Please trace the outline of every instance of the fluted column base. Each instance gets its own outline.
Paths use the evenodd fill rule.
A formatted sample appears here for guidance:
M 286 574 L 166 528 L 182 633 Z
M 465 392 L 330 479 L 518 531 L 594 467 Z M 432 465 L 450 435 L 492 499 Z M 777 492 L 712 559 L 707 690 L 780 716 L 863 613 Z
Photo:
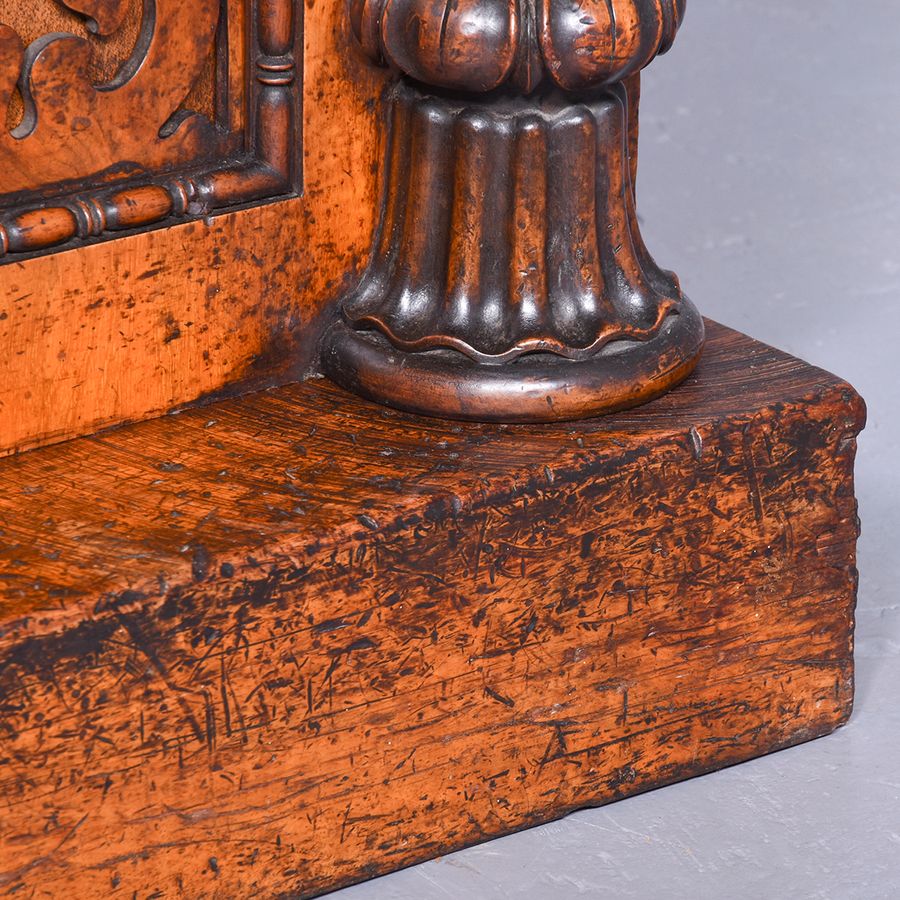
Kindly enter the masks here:
M 340 384 L 381 402 L 422 413 L 486 421 L 550 421 L 591 416 L 646 402 L 672 387 L 693 369 L 703 345 L 703 322 L 693 305 L 683 296 L 676 276 L 659 268 L 646 250 L 638 230 L 633 184 L 638 76 L 581 100 L 551 90 L 524 98 L 501 96 L 470 100 L 436 94 L 404 80 L 392 88 L 388 101 L 381 221 L 369 267 L 357 289 L 343 301 L 342 318 L 326 336 L 323 364 L 326 373 Z
M 704 339 L 703 321 L 688 300 L 681 314 L 669 317 L 655 337 L 648 341 L 616 341 L 590 359 L 575 362 L 548 354 L 522 356 L 515 362 L 500 366 L 480 365 L 459 352 L 444 350 L 414 353 L 397 350 L 378 332 L 357 330 L 340 321 L 327 333 L 322 358 L 324 374 L 348 390 L 386 405 L 424 415 L 484 422 L 541 423 L 588 418 L 640 405 L 665 393 L 689 375 L 697 363 Z

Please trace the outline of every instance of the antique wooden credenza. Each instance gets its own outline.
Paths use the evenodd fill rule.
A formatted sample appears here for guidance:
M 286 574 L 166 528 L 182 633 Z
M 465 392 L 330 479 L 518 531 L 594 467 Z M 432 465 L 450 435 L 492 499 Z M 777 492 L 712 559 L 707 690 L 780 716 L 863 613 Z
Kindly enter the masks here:
M 0 893 L 12 896 L 307 897 L 537 823 L 821 736 L 845 722 L 852 708 L 857 522 L 852 463 L 866 408 L 846 382 L 701 317 L 673 274 L 654 263 L 639 233 L 636 192 L 640 71 L 671 46 L 685 13 L 685 0 L 350 0 L 0 0 L 0 428 Z

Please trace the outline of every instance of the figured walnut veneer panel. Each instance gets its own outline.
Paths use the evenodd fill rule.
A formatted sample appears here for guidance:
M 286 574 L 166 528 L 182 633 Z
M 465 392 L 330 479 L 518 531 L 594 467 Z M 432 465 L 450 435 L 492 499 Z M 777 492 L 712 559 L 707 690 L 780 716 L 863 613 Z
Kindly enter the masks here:
M 0 886 L 11 892 L 189 896 L 307 896 L 543 821 L 828 733 L 850 715 L 853 687 L 852 642 L 857 524 L 851 469 L 864 406 L 847 383 L 713 324 L 699 371 L 680 388 L 640 410 L 565 427 L 455 425 L 383 411 L 321 382 L 285 387 L 0 462 L 0 591 Z
M 186 109 L 178 120 L 174 118 L 208 66 L 222 11 L 218 0 L 147 0 L 143 3 L 72 0 L 65 5 L 88 17 L 89 29 L 118 38 L 114 46 L 118 59 L 97 57 L 98 42 L 67 32 L 49 32 L 30 41 L 14 29 L 0 9 L 0 106 L 8 100 L 17 81 L 24 104 L 24 117 L 11 132 L 0 131 L 0 189 L 5 206 L 28 203 L 22 193 L 94 179 L 99 183 L 122 178 L 122 174 L 157 172 L 183 166 L 226 151 L 230 144 L 208 118 Z M 8 236 L 0 249 L 5 254 L 18 249 Z M 24 5 L 33 9 L 36 0 Z
M 113 4 L 105 16 L 96 2 L 90 4 L 95 15 L 100 15 L 101 24 L 72 12 L 80 5 L 74 0 L 69 4 L 70 9 L 49 0 L 24 3 L 19 0 L 0 0 L 0 21 L 12 29 L 25 46 L 47 34 L 65 32 L 90 41 L 89 73 L 93 83 L 102 83 L 112 79 L 118 69 L 127 59 L 136 44 L 141 22 L 142 1 L 138 0 Z M 7 111 L 7 127 L 10 131 L 20 124 L 24 110 L 21 95 L 17 88 Z M 209 115 L 211 108 L 207 107 L 199 111 Z M 0 101 L 0 123 L 4 104 Z
M 144 0 L 136 6 L 119 0 L 73 0 L 65 5 L 87 17 L 87 32 L 134 38 L 127 55 L 110 73 L 97 72 L 96 41 L 69 33 L 47 33 L 29 42 L 0 18 L 0 111 L 9 106 L 8 121 L 21 118 L 12 130 L 0 130 L 0 261 L 72 247 L 135 229 L 166 225 L 241 204 L 289 196 L 301 189 L 300 62 L 298 56 L 303 8 L 293 0 Z
M 0 267 L 0 455 L 71 437 L 111 424 L 149 417 L 217 391 L 238 390 L 307 373 L 318 336 L 320 316 L 365 258 L 376 209 L 374 158 L 378 142 L 376 100 L 385 77 L 348 50 L 343 7 L 323 3 L 305 11 L 301 3 L 261 0 L 252 7 L 266 19 L 240 19 L 243 3 L 229 4 L 229 25 L 238 29 L 228 42 L 229 72 L 246 56 L 245 30 L 253 37 L 252 47 L 271 50 L 258 59 L 248 91 L 264 101 L 246 123 L 239 108 L 228 108 L 228 121 L 249 131 L 255 155 L 234 167 L 217 168 L 187 183 L 180 175 L 110 188 L 79 206 L 80 194 L 55 211 L 28 212 L 16 239 L 25 242 L 58 234 L 63 246 L 79 249 L 36 257 L 11 252 Z M 206 218 L 206 205 L 244 203 L 285 189 L 285 172 L 297 177 L 303 171 L 302 197 Z M 92 227 L 101 220 L 122 238 L 80 246 L 72 231 Z M 288 99 L 298 87 L 302 58 L 304 102 L 296 110 Z M 171 226 L 147 233 L 128 234 L 149 223 Z M 280 55 L 287 33 L 297 42 L 291 53 Z

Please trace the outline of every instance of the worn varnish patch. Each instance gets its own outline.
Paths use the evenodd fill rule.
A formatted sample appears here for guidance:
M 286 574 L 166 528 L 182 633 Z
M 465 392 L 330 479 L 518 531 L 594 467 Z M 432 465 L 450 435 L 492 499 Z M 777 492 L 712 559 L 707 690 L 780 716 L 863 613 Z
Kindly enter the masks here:
M 501 834 L 826 734 L 847 719 L 852 705 L 852 640 L 857 522 L 851 472 L 863 405 L 845 382 L 711 323 L 709 349 L 698 373 L 675 392 L 640 410 L 570 426 L 458 426 L 384 411 L 320 382 L 289 386 L 45 449 L 0 462 L 0 892 L 38 896 L 77 889 L 80 896 L 308 896 Z

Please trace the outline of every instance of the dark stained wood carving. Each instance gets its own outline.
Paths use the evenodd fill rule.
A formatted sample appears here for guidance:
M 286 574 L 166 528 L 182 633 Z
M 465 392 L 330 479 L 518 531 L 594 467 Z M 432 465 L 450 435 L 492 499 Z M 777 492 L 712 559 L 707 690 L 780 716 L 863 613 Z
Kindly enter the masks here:
M 496 836 L 826 734 L 845 721 L 852 707 L 857 518 L 851 469 L 865 407 L 845 382 L 710 322 L 709 347 L 694 378 L 644 409 L 563 427 L 451 424 L 379 409 L 321 380 L 292 385 L 0 461 L 0 891 L 8 896 L 303 898 Z
M 343 317 L 327 339 L 323 356 L 326 372 L 338 382 L 369 397 L 413 411 L 480 420 L 545 421 L 576 418 L 636 405 L 681 382 L 696 364 L 703 342 L 702 321 L 673 274 L 658 267 L 643 245 L 635 209 L 639 70 L 671 45 L 684 14 L 685 0 L 592 0 L 574 7 L 564 0 L 535 4 L 504 0 L 465 0 L 436 4 L 422 0 L 354 0 L 350 17 L 360 44 L 373 59 L 396 67 L 403 75 L 387 95 L 381 221 L 369 267 L 360 285 L 343 303 Z
M 112 34 L 120 27 L 127 13 L 129 0 L 63 0 L 63 4 L 72 10 L 82 14 L 86 17 L 89 31 L 105 35 Z
M 24 117 L 11 132 L 0 131 L 0 261 L 129 230 L 164 224 L 242 203 L 291 194 L 299 188 L 300 117 L 296 53 L 300 24 L 295 0 L 142 0 L 142 24 L 133 51 L 110 81 L 95 85 L 89 74 L 91 42 L 73 35 L 50 33 L 25 47 L 15 31 L 0 23 L 0 113 L 4 113 L 18 84 L 24 105 Z M 110 34 L 121 25 L 129 4 L 121 0 L 69 0 L 65 5 L 87 18 L 89 31 Z M 213 120 L 182 107 L 213 51 L 218 55 L 217 105 L 222 113 Z M 229 44 L 249 47 L 249 54 L 234 53 Z

